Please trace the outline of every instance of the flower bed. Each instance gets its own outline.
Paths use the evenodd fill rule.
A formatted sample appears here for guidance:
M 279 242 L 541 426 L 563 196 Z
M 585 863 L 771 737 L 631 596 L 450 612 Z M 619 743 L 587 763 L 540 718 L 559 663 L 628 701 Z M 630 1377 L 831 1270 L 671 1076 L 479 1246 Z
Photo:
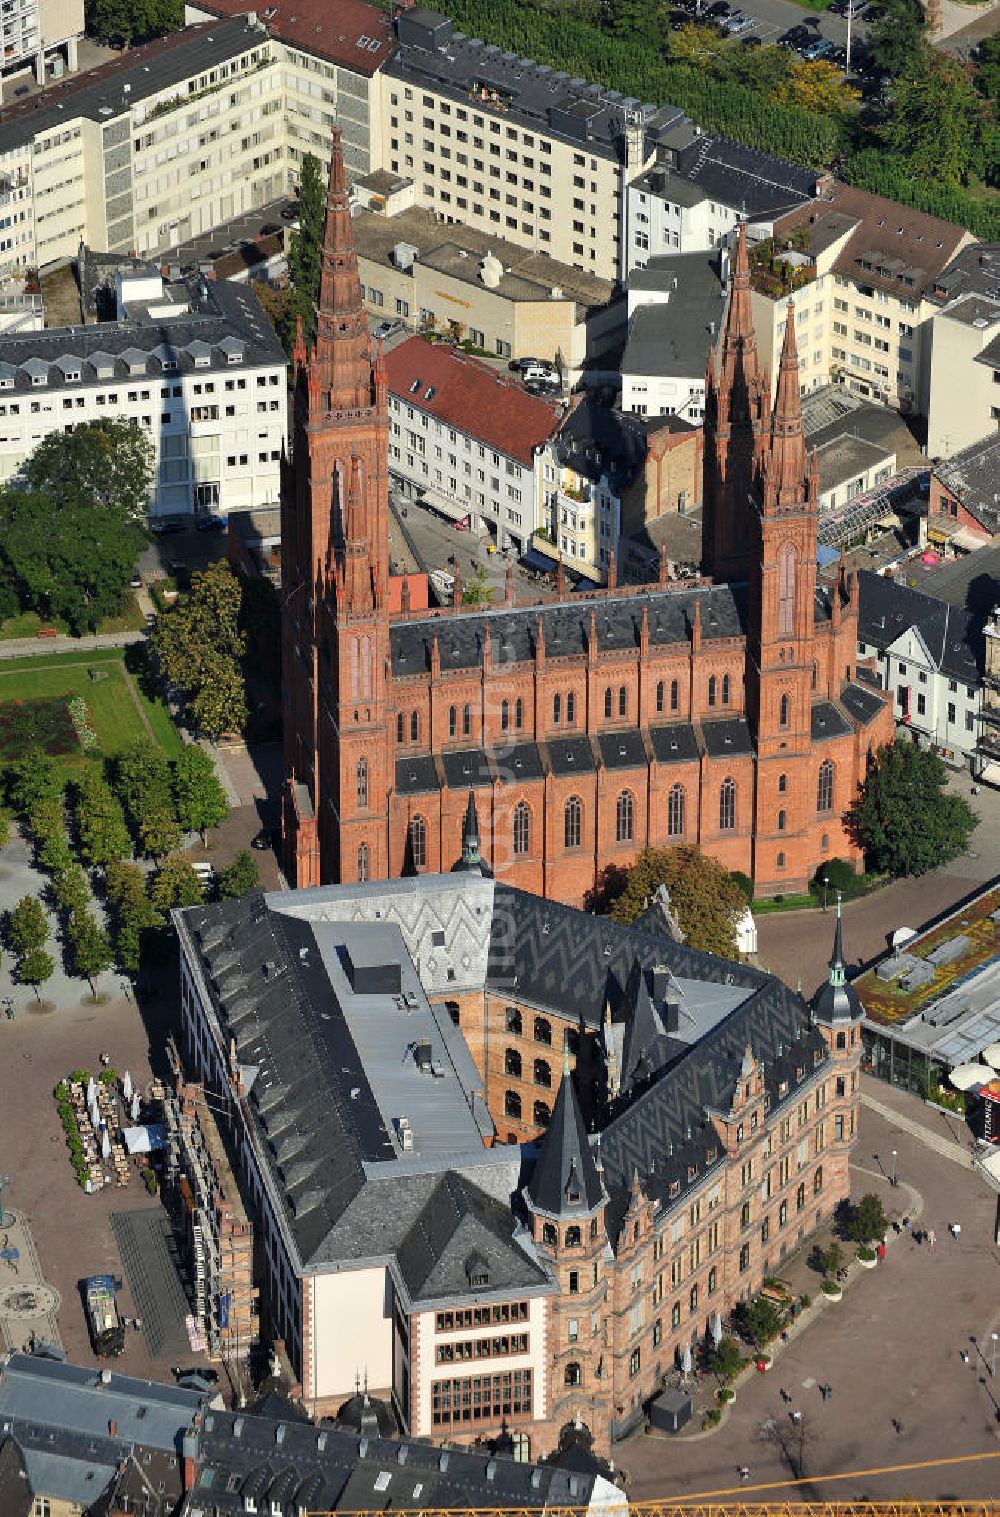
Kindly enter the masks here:
M 82 696 L 76 695 L 70 699 L 68 709 L 78 740 L 85 751 L 90 751 L 97 747 L 98 743 L 97 733 L 91 725 L 88 710 Z

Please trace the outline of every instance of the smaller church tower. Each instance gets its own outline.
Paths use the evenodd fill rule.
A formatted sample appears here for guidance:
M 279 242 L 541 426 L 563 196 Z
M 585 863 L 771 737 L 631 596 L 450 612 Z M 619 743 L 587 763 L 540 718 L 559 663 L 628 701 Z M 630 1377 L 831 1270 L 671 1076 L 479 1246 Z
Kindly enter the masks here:
M 588 1139 L 566 1047 L 561 1085 L 524 1198 L 529 1211 L 534 1242 L 559 1282 L 559 1294 L 553 1301 L 549 1340 L 550 1404 L 554 1439 L 566 1424 L 581 1423 L 601 1442 L 608 1440 L 611 1391 L 611 1363 L 608 1351 L 606 1300 L 608 1293 L 607 1266 L 609 1251 L 605 1222 L 606 1191 Z
M 828 1095 L 829 1116 L 824 1123 L 826 1150 L 824 1166 L 833 1182 L 832 1190 L 824 1181 L 824 1189 L 835 1195 L 847 1194 L 849 1185 L 848 1166 L 849 1152 L 857 1133 L 860 1102 L 860 1072 L 864 1008 L 857 993 L 847 979 L 843 950 L 841 895 L 838 891 L 834 939 L 827 982 L 818 990 L 811 1003 L 814 1021 L 828 1047 L 833 1067 L 833 1076 Z

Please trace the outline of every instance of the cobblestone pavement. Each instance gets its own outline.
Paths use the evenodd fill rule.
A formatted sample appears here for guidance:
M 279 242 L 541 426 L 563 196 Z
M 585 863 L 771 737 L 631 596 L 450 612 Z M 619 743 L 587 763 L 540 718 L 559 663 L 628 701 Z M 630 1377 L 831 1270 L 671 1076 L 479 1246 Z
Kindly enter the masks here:
M 17 1251 L 18 1258 L 0 1259 L 0 1344 L 9 1349 L 29 1348 L 36 1342 L 60 1345 L 57 1317 L 59 1302 L 58 1292 L 46 1282 L 31 1232 L 23 1213 L 5 1205 L 0 1233 L 0 1249 L 5 1253 Z
M 738 1488 L 737 1468 L 745 1463 L 752 1471 L 749 1487 L 774 1485 L 761 1499 L 777 1499 L 787 1494 L 790 1461 L 799 1458 L 798 1433 L 789 1413 L 800 1410 L 805 1481 L 795 1499 L 989 1497 L 997 1491 L 997 1460 L 935 1466 L 936 1459 L 1000 1452 L 1000 1376 L 990 1375 L 990 1332 L 1000 1330 L 1000 1251 L 994 1241 L 996 1194 L 938 1150 L 938 1138 L 956 1138 L 950 1120 L 911 1096 L 865 1078 L 863 1091 L 908 1124 L 901 1127 L 867 1104 L 862 1109 L 860 1138 L 852 1162 L 852 1194 L 876 1190 L 890 1214 L 901 1212 L 936 1232 L 936 1248 L 913 1242 L 912 1229 L 893 1233 L 886 1261 L 870 1273 L 855 1265 L 841 1303 L 822 1302 L 803 1315 L 768 1375 L 751 1374 L 738 1388 L 736 1404 L 717 1433 L 693 1438 L 638 1437 L 615 1450 L 634 1499 L 692 1495 Z M 817 1276 L 807 1266 L 810 1243 L 782 1264 L 780 1273 L 798 1290 L 816 1291 Z M 908 1465 L 897 1472 L 832 1481 L 831 1475 Z M 962 1223 L 957 1242 L 947 1232 L 953 1220 Z M 829 1384 L 833 1394 L 824 1402 L 818 1384 Z M 890 1185 L 894 1147 L 897 1187 Z

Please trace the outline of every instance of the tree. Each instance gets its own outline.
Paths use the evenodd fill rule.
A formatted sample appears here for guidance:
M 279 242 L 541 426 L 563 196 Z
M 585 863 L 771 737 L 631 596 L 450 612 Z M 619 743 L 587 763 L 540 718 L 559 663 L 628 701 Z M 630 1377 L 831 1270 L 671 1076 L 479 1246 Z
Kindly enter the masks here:
M 295 322 L 293 306 L 294 291 L 288 286 L 279 287 L 264 280 L 252 281 L 253 292 L 264 310 L 282 345 L 287 357 L 291 359 L 295 338 Z
M 115 47 L 126 48 L 134 44 L 145 42 L 182 27 L 184 22 L 183 0 L 85 0 L 85 23 L 87 32 L 101 41 Z
M 238 898 L 250 891 L 259 887 L 260 881 L 257 861 L 249 850 L 244 849 L 237 853 L 230 865 L 220 873 L 218 884 L 220 895 L 225 898 Z
M 738 1304 L 736 1314 L 741 1329 L 758 1348 L 762 1348 L 780 1332 L 783 1324 L 781 1315 L 774 1303 L 765 1296 L 759 1295 L 750 1302 Z
M 115 944 L 117 963 L 124 972 L 135 975 L 141 968 L 143 933 L 162 924 L 163 920 L 147 897 L 143 872 L 136 863 L 116 860 L 109 863 L 106 874 L 108 896 L 111 903 L 115 930 Z
M 102 618 L 120 611 L 138 552 L 148 539 L 141 523 L 152 479 L 152 445 L 145 432 L 130 420 L 102 419 L 48 434 L 36 447 L 13 480 L 0 490 L 0 605 L 34 611 L 45 619 L 64 620 L 74 633 L 96 630 Z
M 40 1000 L 39 986 L 47 981 L 53 975 L 55 965 L 52 956 L 39 946 L 33 949 L 20 960 L 18 967 L 18 978 L 22 983 L 30 985 L 35 989 L 36 999 Z
M 302 159 L 299 189 L 299 226 L 291 237 L 288 258 L 288 269 L 293 291 L 290 312 L 291 327 L 294 333 L 297 318 L 301 318 L 306 343 L 311 345 L 316 329 L 316 313 L 320 280 L 320 262 L 325 212 L 325 193 L 319 160 L 308 151 Z
M 17 813 L 31 812 L 41 801 L 56 799 L 61 796 L 63 784 L 55 764 L 40 748 L 33 748 L 20 760 L 13 762 L 5 771 L 5 786 L 8 800 Z
M 228 815 L 229 807 L 226 794 L 220 782 L 212 759 L 200 746 L 190 744 L 173 763 L 172 782 L 176 813 L 181 826 L 186 831 L 199 830 L 204 845 L 208 828 L 219 825 Z
M 737 1342 L 732 1337 L 723 1337 L 717 1347 L 713 1346 L 708 1355 L 708 1367 L 722 1382 L 729 1382 L 742 1368 L 744 1361 Z
M 204 887 L 189 858 L 185 854 L 175 853 L 164 859 L 151 885 L 150 898 L 152 905 L 158 910 L 165 913 L 174 907 L 188 907 L 200 904 L 204 899 Z
M 668 849 L 645 848 L 627 873 L 623 889 L 611 903 L 610 914 L 617 921 L 628 923 L 635 921 L 660 885 L 666 886 L 686 940 L 691 947 L 730 958 L 739 958 L 735 931 L 746 910 L 745 893 L 717 861 L 705 855 L 696 846 L 684 845 Z
M 947 770 L 939 757 L 905 740 L 881 748 L 843 822 L 854 844 L 863 849 L 870 869 L 893 876 L 920 875 L 951 861 L 965 851 L 979 820 L 963 797 L 947 792 Z
M 189 717 L 196 727 L 214 738 L 226 731 L 240 731 L 247 721 L 247 710 L 243 669 L 246 639 L 240 624 L 244 597 L 241 580 L 224 559 L 194 577 L 190 593 L 180 597 L 173 607 L 158 618 L 150 643 L 162 681 L 170 692 L 183 699 Z
M 180 840 L 180 829 L 174 810 L 169 766 L 160 749 L 148 739 L 139 739 L 117 756 L 114 772 L 115 788 L 143 852 L 153 858 L 171 851 Z
M 181 840 L 181 829 L 173 810 L 168 806 L 163 806 L 144 813 L 139 822 L 139 840 L 142 851 L 147 857 L 155 859 L 161 858 L 177 847 Z
M 40 902 L 35 896 L 25 895 L 9 913 L 7 921 L 7 936 L 12 949 L 20 958 L 45 945 L 49 935 L 49 925 L 46 913 Z
M 52 834 L 44 838 L 37 850 L 37 861 L 40 867 L 51 875 L 61 873 L 73 864 L 73 855 L 65 835 L 61 832 Z
M 850 1237 L 862 1246 L 867 1246 L 884 1236 L 888 1229 L 889 1223 L 879 1197 L 873 1193 L 866 1193 L 852 1210 L 849 1223 Z
M 113 859 L 125 857 L 131 853 L 131 842 L 122 805 L 110 786 L 97 769 L 88 769 L 76 780 L 74 809 L 81 854 L 87 864 L 94 866 L 104 866 Z
M 489 584 L 485 569 L 481 566 L 477 566 L 462 591 L 462 605 L 479 606 L 489 604 L 493 595 L 493 589 Z
M 65 869 L 55 874 L 52 881 L 52 897 L 57 908 L 73 917 L 85 911 L 91 899 L 90 887 L 83 869 L 78 863 L 72 863 Z
M 893 77 L 899 77 L 916 66 L 924 48 L 924 16 L 919 0 L 878 0 L 877 13 L 869 29 L 867 45 L 870 58 L 881 70 Z
M 918 67 L 896 82 L 892 110 L 883 129 L 884 140 L 895 153 L 906 156 L 913 175 L 935 183 L 966 184 L 972 174 L 983 168 L 983 151 L 987 128 L 986 107 L 960 64 L 937 51 L 921 54 Z
M 68 933 L 75 973 L 89 981 L 92 994 L 96 993 L 94 979 L 112 967 L 114 956 L 109 935 L 90 913 L 82 912 L 72 917 Z
M 722 70 L 725 64 L 727 49 L 727 40 L 712 27 L 692 23 L 681 27 L 671 36 L 670 45 L 671 58 L 675 62 L 699 70 Z
M 786 79 L 774 91 L 771 97 L 779 102 L 794 105 L 815 113 L 842 117 L 852 111 L 859 97 L 858 92 L 846 84 L 845 76 L 837 65 L 821 60 L 812 62 L 796 59 L 790 62 Z

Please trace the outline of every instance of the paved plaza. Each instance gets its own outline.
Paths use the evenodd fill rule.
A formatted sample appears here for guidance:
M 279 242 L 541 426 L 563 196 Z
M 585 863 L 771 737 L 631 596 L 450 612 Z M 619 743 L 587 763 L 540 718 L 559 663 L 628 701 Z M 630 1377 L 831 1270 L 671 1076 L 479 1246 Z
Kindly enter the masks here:
M 991 1332 L 1000 1331 L 1000 1250 L 994 1240 L 997 1197 L 973 1173 L 967 1135 L 959 1124 L 910 1096 L 865 1077 L 863 1115 L 852 1170 L 852 1195 L 877 1191 L 889 1214 L 905 1215 L 936 1233 L 936 1247 L 914 1243 L 911 1229 L 892 1234 L 886 1261 L 873 1271 L 854 1270 L 841 1302 L 814 1306 L 766 1375 L 751 1374 L 738 1388 L 736 1404 L 718 1431 L 688 1437 L 640 1436 L 616 1450 L 633 1498 L 683 1497 L 738 1488 L 738 1466 L 750 1466 L 751 1478 L 740 1494 L 753 1500 L 754 1487 L 766 1486 L 759 1499 L 860 1499 L 865 1497 L 982 1498 L 994 1495 L 1000 1483 L 1000 1459 L 937 1465 L 935 1461 L 968 1454 L 1000 1454 L 1000 1358 L 993 1377 Z M 782 1265 L 781 1272 L 799 1291 L 808 1287 L 807 1249 Z M 831 1475 L 910 1464 L 897 1473 L 832 1480 Z M 789 1492 L 790 1464 L 801 1456 L 807 1483 Z M 955 1220 L 962 1226 L 956 1242 L 947 1229 Z M 818 1389 L 821 1383 L 832 1387 L 826 1402 Z M 792 1422 L 791 1412 L 801 1411 L 802 1424 Z M 894 1161 L 898 1186 L 890 1187 Z

